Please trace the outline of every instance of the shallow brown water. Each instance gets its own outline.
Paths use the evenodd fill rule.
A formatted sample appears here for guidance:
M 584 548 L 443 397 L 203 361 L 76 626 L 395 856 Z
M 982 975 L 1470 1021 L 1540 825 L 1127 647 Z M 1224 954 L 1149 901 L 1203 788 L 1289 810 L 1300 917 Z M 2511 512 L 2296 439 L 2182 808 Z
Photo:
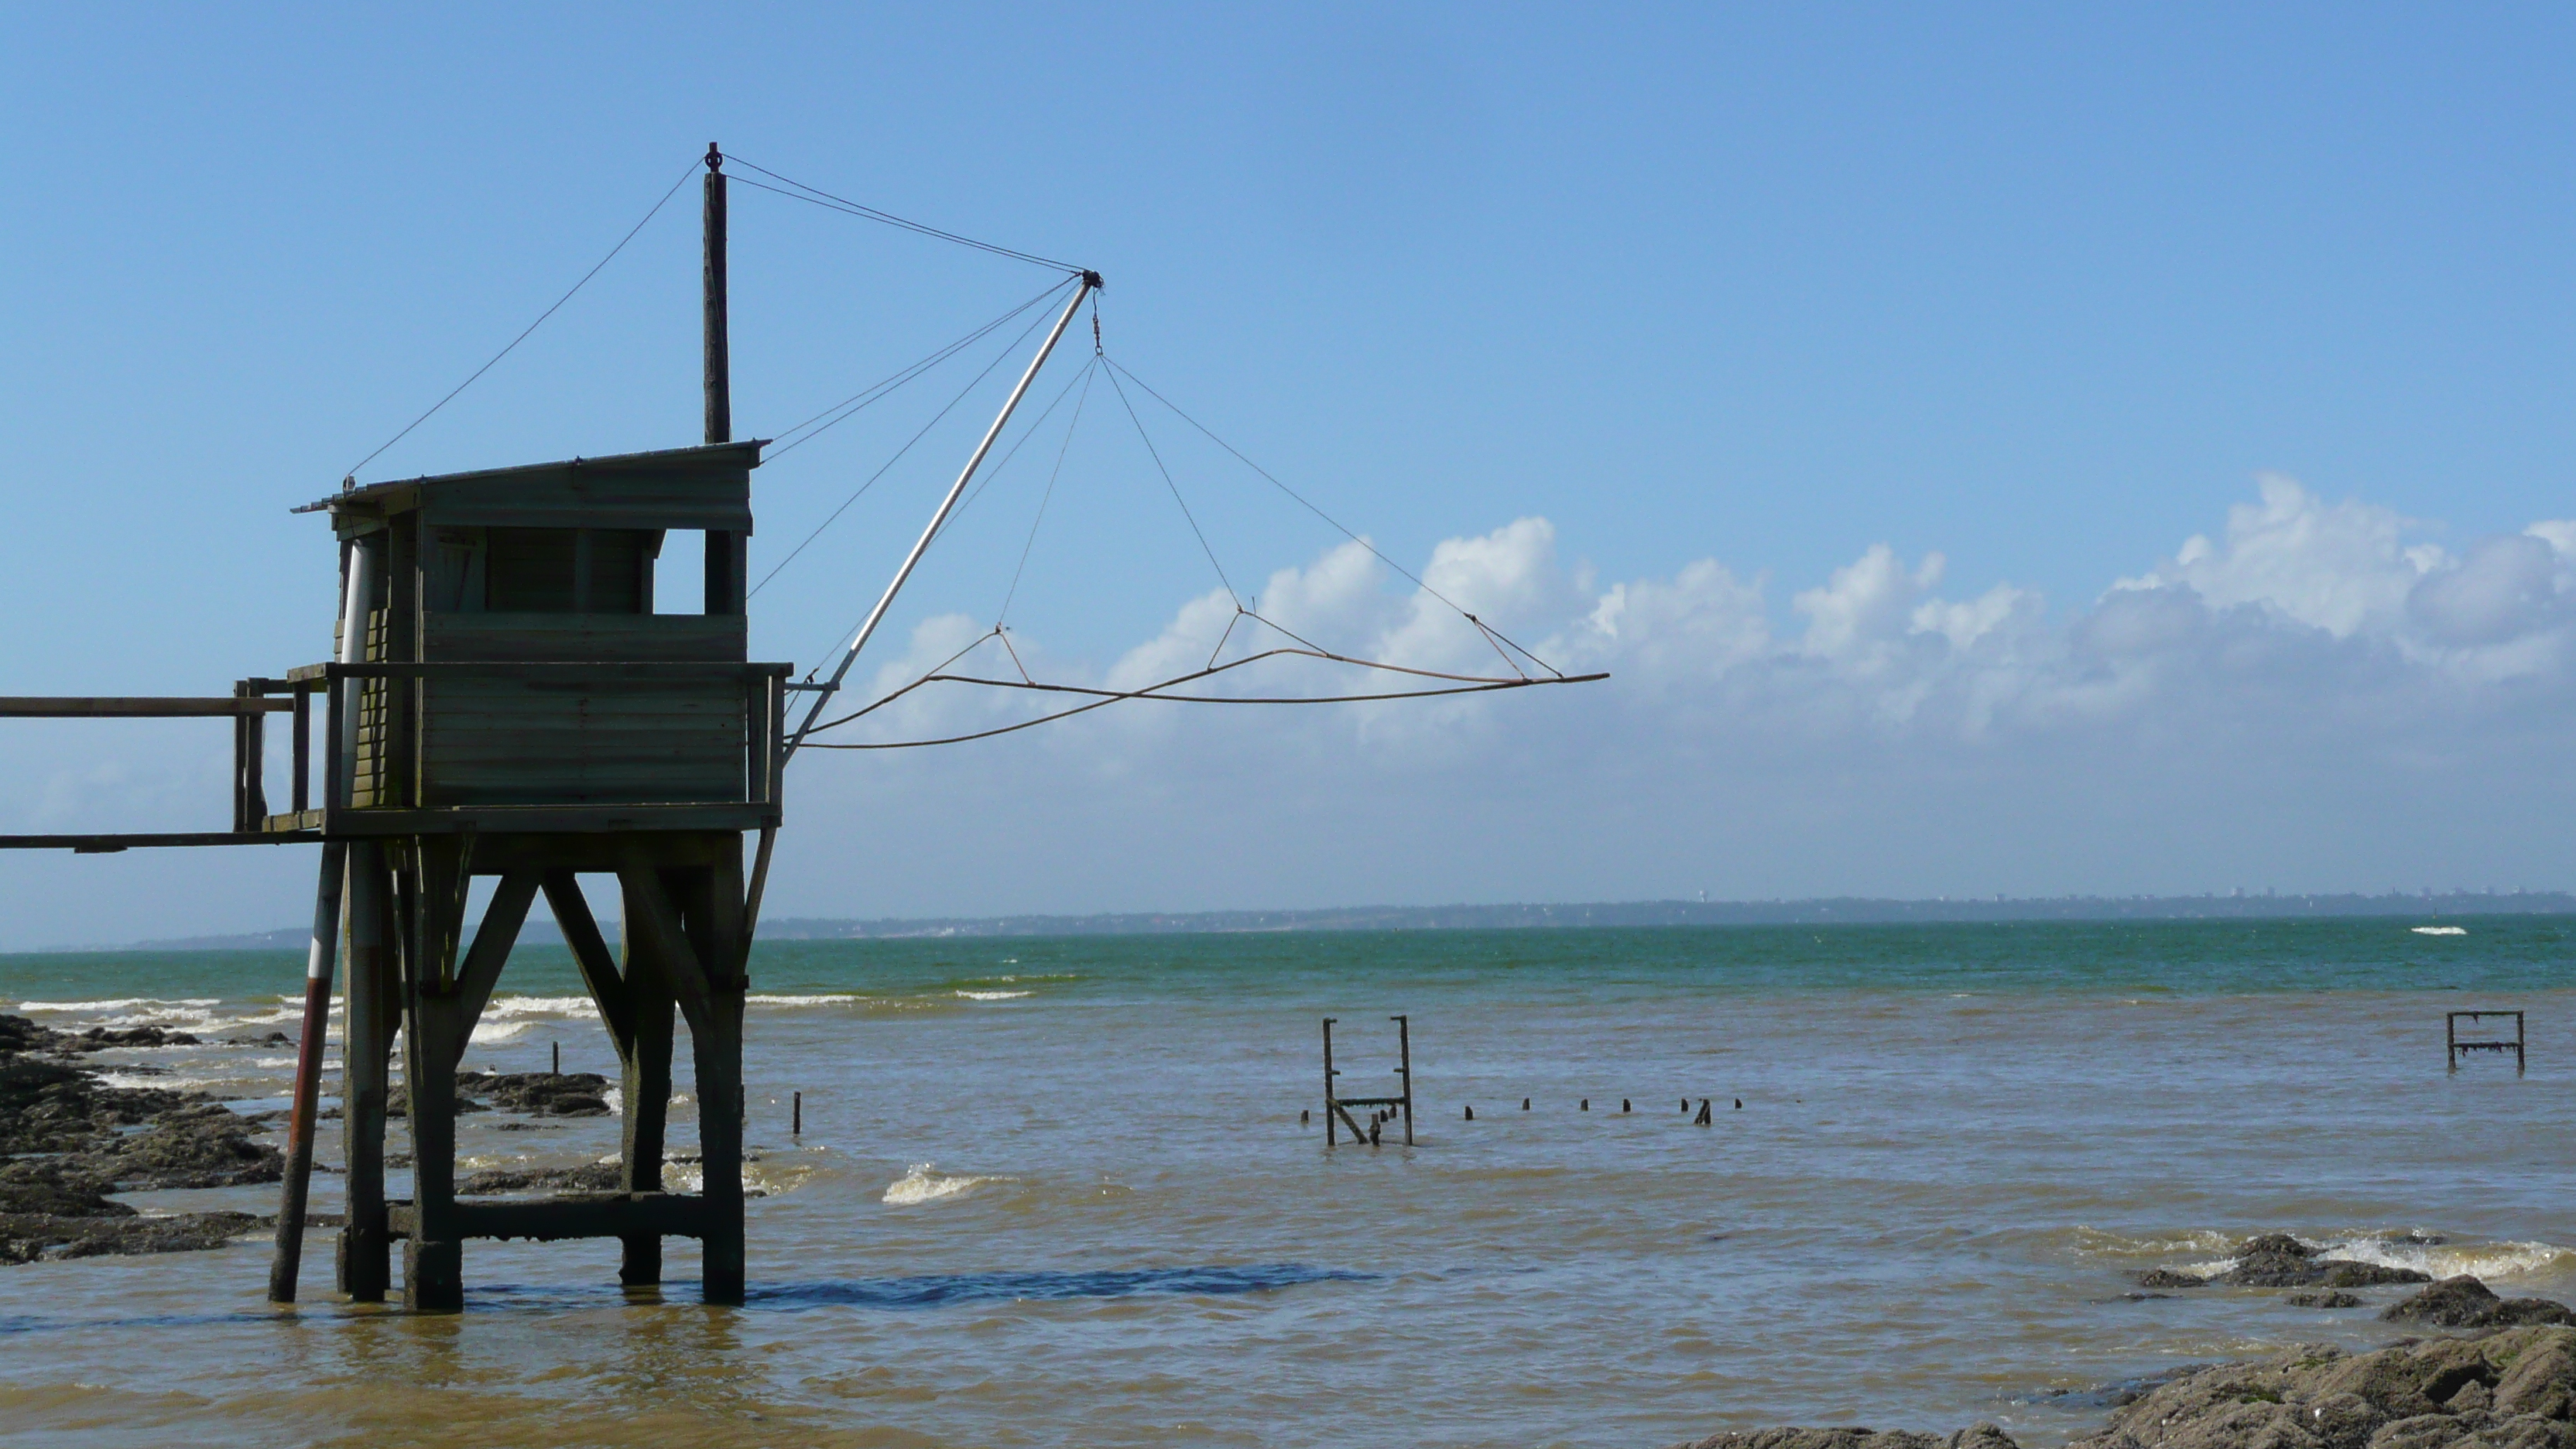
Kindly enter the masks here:
M 2504 1291 L 2576 1296 L 2576 1002 L 2556 928 L 2506 922 L 2446 941 L 2383 922 L 2111 936 L 2061 927 L 1900 933 L 1624 932 L 779 947 L 764 956 L 750 1035 L 755 1092 L 750 1304 L 699 1306 L 690 1244 L 672 1243 L 667 1294 L 630 1302 L 614 1287 L 614 1245 L 469 1244 L 467 1313 L 435 1319 L 311 1300 L 287 1311 L 263 1303 L 266 1248 L 0 1268 L 0 1438 L 27 1444 L 727 1445 L 1188 1444 L 1658 1445 L 1728 1427 L 1794 1422 L 1947 1429 L 1984 1417 L 2043 1447 L 2099 1422 L 2100 1398 L 2058 1393 L 2293 1340 L 2384 1341 L 2370 1313 L 2291 1309 L 2276 1294 L 2215 1289 L 2130 1301 L 2129 1271 L 2215 1263 L 2242 1234 L 2279 1229 L 2440 1273 L 2475 1270 Z M 156 1018 L 224 1030 L 273 1011 L 291 966 L 0 962 L 0 995 L 55 1023 Z M 1420 1146 L 1330 1150 L 1296 1115 L 1317 1097 L 1316 1017 L 1338 1014 L 1352 1083 L 1392 1065 L 1388 1010 L 1413 1015 Z M 515 966 L 469 1065 L 603 1067 L 606 1044 L 541 953 Z M 2532 1012 L 2533 1068 L 2442 1069 L 2442 1011 L 2492 1001 Z M 584 1120 L 510 1132 L 501 1113 L 460 1123 L 473 1162 L 580 1162 L 614 1149 L 613 1123 Z M 252 1103 L 284 1090 L 280 1049 L 214 1048 L 112 1056 Z M 146 1209 L 269 1205 L 262 1189 L 141 1197 Z M 1715 1099 L 1714 1126 L 1691 1126 L 1683 1097 Z M 802 1089 L 807 1132 L 788 1136 L 785 1097 Z M 2435 1247 L 2372 1243 L 2408 1230 L 2450 1239 Z M 65 992 L 72 970 L 111 989 Z

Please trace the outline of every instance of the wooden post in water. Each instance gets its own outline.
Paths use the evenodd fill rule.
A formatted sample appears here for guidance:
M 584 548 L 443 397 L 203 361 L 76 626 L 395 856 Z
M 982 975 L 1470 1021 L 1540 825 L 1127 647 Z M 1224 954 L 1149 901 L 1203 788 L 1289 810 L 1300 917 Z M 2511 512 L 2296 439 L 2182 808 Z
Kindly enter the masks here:
M 1414 1115 L 1413 1102 L 1413 1083 L 1410 1071 L 1409 1042 L 1409 1024 L 1407 1016 L 1399 1014 L 1393 1017 L 1399 1028 L 1400 1062 L 1398 1070 L 1403 1081 L 1402 1106 L 1406 1146 L 1414 1145 L 1413 1130 Z
M 1332 1028 L 1335 1018 L 1324 1018 L 1322 1023 L 1323 1059 L 1327 1137 L 1328 1147 L 1336 1143 L 1334 1119 L 1337 1111 L 1332 1052 Z

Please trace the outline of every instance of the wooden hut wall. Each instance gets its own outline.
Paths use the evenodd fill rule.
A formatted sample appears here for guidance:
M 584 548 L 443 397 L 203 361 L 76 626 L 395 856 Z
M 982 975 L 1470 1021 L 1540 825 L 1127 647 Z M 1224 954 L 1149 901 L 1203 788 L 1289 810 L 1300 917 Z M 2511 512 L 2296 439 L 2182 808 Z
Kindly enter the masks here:
M 738 680 L 620 681 L 507 677 L 442 679 L 426 684 L 420 804 L 430 807 L 567 803 L 731 803 L 746 799 L 745 687 Z

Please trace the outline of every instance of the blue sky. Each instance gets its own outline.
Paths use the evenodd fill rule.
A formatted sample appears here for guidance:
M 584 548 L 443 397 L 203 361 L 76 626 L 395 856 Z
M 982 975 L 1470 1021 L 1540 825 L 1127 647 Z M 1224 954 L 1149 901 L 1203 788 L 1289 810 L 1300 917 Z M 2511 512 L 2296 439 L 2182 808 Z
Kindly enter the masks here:
M 1620 675 L 1612 687 L 1443 712 L 1138 721 L 941 754 L 803 761 L 776 910 L 852 914 L 1640 896 L 2566 885 L 2567 551 L 2532 526 L 2569 518 L 2570 45 L 2563 16 L 2507 7 L 1406 8 L 333 8 L 264 12 L 12 6 L 0 110 L 20 157 L 0 237 L 0 413 L 11 433 L 0 665 L 11 693 L 204 692 L 321 656 L 328 642 L 332 553 L 303 503 L 487 358 L 622 235 L 711 139 L 761 165 L 924 221 L 1101 269 L 1110 352 L 1418 572 L 1437 551 L 1530 634 Z M 735 418 L 771 434 L 1036 292 L 1041 271 L 735 190 Z M 524 347 L 367 470 L 376 478 L 693 442 L 696 426 L 694 187 Z M 1088 412 L 1013 620 L 1068 675 L 1116 676 L 1214 582 L 1118 415 Z M 0 774 L 0 829 L 199 827 L 223 810 L 221 726 L 17 726 Z M 261 926 L 294 919 L 305 861 L 234 854 L 8 862 L 10 944 Z M 861 611 L 969 443 L 980 393 L 761 595 L 754 652 L 807 665 Z M 1043 479 L 1023 458 L 943 543 L 888 636 L 889 667 L 953 616 L 989 623 Z M 760 474 L 762 572 L 965 381 L 931 379 Z M 1172 462 L 1230 572 L 1329 571 L 1335 535 L 1177 442 Z M 1417 647 L 1400 579 L 1308 601 L 1352 646 Z M 131 932 L 94 920 L 139 895 Z

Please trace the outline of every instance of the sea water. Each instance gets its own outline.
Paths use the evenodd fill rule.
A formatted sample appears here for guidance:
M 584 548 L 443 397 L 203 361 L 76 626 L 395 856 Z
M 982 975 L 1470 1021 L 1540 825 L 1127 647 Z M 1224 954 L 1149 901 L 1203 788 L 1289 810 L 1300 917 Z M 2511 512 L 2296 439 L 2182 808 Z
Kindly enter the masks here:
M 2095 1428 L 2119 1380 L 2294 1342 L 2383 1343 L 2375 1311 L 2300 1309 L 2277 1293 L 2211 1288 L 2136 1297 L 2134 1271 L 2221 1267 L 2242 1236 L 2276 1230 L 2438 1275 L 2474 1271 L 2503 1293 L 2576 1296 L 2576 921 L 2517 919 L 1155 936 L 764 944 L 747 1025 L 750 1302 L 732 1309 L 695 1302 L 695 1244 L 673 1239 L 663 1293 L 621 1294 L 613 1243 L 467 1245 L 465 1313 L 431 1318 L 333 1301 L 327 1233 L 315 1235 L 301 1306 L 264 1303 L 267 1247 L 0 1267 L 0 1437 L 29 1444 L 1659 1445 L 1728 1428 L 1821 1423 L 1947 1430 L 1988 1418 L 2037 1447 Z M 101 954 L 0 957 L 0 1007 L 59 1027 L 161 1023 L 217 1040 L 293 1030 L 301 962 L 290 954 Z M 609 1046 L 560 949 L 519 952 L 465 1060 L 471 1068 L 616 1072 Z M 272 1044 L 104 1052 L 119 1081 L 206 1090 L 249 1111 L 283 1104 L 292 1053 Z M 487 1111 L 459 1119 L 464 1168 L 590 1162 L 616 1152 L 615 1119 L 528 1119 Z M 1344 1095 L 1397 1095 L 1396 1012 L 1410 1018 L 1415 1145 L 1325 1145 L 1320 1019 L 1331 1015 Z M 2530 1071 L 2489 1057 L 2446 1071 L 2444 1013 L 2481 1006 L 2528 1012 Z M 135 1194 L 145 1211 L 274 1207 L 266 1188 Z M 684 1046 L 673 1151 L 695 1135 Z M 322 1174 L 314 1208 L 335 1210 L 337 1177 Z

